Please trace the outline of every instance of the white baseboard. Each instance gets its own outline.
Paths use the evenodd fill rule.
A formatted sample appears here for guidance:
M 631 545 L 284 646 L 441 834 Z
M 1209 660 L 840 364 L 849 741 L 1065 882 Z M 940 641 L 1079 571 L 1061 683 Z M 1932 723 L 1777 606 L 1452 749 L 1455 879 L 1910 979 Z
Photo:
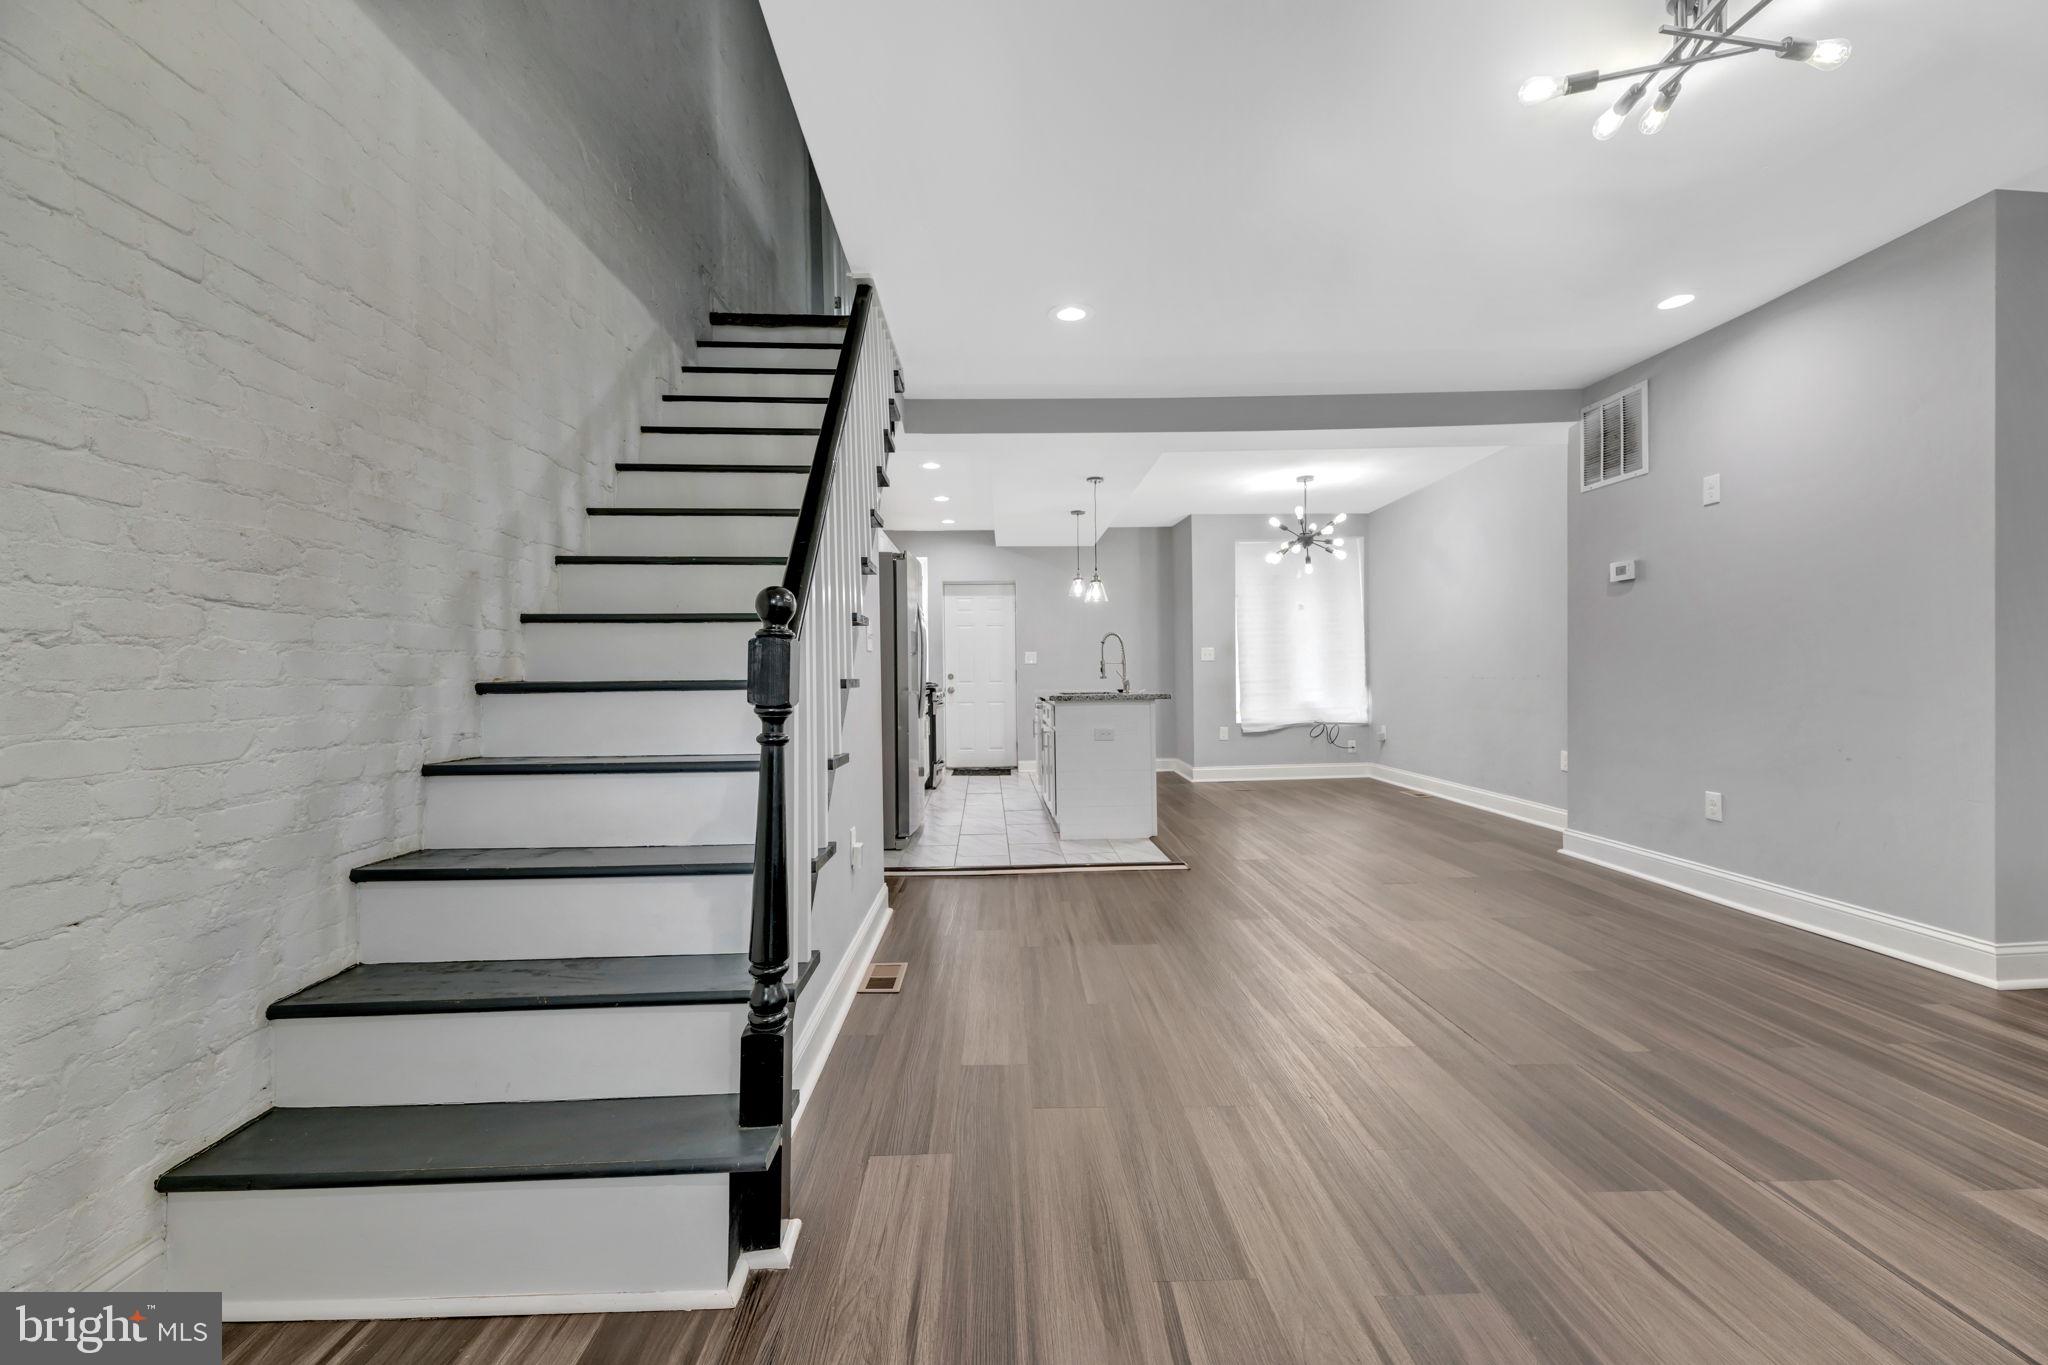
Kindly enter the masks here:
M 865 977 L 892 915 L 884 880 L 829 980 L 819 992 L 806 991 L 807 998 L 799 1010 L 799 1017 L 812 1020 L 799 1036 L 796 1053 L 798 1104 L 791 1126 L 800 1123 L 853 1002 L 860 981 Z
M 1379 764 L 1371 764 L 1371 776 L 1384 783 L 1430 795 L 1548 829 L 1563 830 L 1567 822 L 1567 811 L 1563 808 Z
M 1194 780 L 1194 770 L 1187 761 L 1174 757 L 1157 757 L 1155 765 L 1156 771 L 1171 773 L 1189 781 Z
M 1582 832 L 1566 830 L 1562 850 L 1565 855 L 1767 919 L 1800 928 L 1983 985 L 2005 990 L 2048 986 L 2048 944 L 1999 944 L 1870 909 Z
M 1315 780 L 1368 779 L 1375 775 L 1375 764 L 1355 762 L 1351 763 L 1308 763 L 1253 765 L 1213 765 L 1193 767 L 1183 774 L 1196 782 L 1237 782 Z
M 2027 989 L 2048 989 L 2048 942 L 2002 944 L 1998 946 L 1998 988 L 2004 990 Z

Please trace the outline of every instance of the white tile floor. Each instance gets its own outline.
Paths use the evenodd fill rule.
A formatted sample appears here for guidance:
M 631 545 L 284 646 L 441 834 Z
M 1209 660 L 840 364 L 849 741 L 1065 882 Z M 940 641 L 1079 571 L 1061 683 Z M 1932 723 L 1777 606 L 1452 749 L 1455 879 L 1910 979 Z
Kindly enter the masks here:
M 1076 865 L 1154 862 L 1165 863 L 1173 861 L 1152 840 L 1061 840 L 1030 778 L 1020 772 L 1007 775 L 949 776 L 937 790 L 928 792 L 925 826 L 903 849 L 885 851 L 886 868 L 922 869 L 960 867 Z

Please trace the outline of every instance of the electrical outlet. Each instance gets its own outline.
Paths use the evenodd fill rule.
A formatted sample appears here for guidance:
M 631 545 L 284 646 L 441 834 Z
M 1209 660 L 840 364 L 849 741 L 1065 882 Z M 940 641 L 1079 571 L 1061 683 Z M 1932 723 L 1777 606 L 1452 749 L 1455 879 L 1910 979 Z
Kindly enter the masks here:
M 1230 738 L 1228 725 L 1219 725 L 1218 730 L 1218 736 L 1219 740 L 1227 740 Z
M 1719 822 L 1723 821 L 1723 799 L 1721 793 L 1714 791 L 1705 791 L 1704 809 L 1705 817 L 1708 821 Z
M 1383 725 L 1378 728 L 1377 737 L 1381 743 L 1385 743 L 1388 738 L 1388 728 Z
M 1023 660 L 1026 665 L 1035 665 L 1038 660 L 1037 651 L 1024 651 Z
M 1217 655 L 1215 646 L 1202 646 L 1200 649 L 1200 661 L 1215 661 Z
M 1569 771 L 1569 760 L 1568 751 L 1560 750 L 1560 771 Z
M 1340 742 L 1338 746 L 1341 749 L 1349 751 L 1356 751 L 1358 748 L 1358 742 L 1354 739 L 1347 739 Z
M 1721 500 L 1721 476 L 1717 474 L 1704 476 L 1702 488 L 1703 505 L 1710 506 L 1719 504 Z

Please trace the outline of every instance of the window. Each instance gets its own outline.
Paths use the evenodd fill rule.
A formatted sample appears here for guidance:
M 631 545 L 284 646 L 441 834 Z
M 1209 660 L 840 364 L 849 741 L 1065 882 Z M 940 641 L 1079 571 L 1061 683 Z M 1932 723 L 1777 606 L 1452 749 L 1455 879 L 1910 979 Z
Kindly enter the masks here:
M 1252 731 L 1318 722 L 1363 724 L 1369 719 L 1362 554 L 1356 546 L 1346 561 L 1318 553 L 1313 574 L 1304 574 L 1302 560 L 1293 556 L 1274 566 L 1263 559 L 1273 545 L 1270 540 L 1237 542 L 1235 554 L 1237 713 L 1238 725 Z

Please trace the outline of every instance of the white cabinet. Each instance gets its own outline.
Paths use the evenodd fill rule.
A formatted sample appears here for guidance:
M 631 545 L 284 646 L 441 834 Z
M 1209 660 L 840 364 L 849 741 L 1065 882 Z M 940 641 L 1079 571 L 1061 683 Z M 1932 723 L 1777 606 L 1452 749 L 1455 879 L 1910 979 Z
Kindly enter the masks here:
M 1160 698 L 1155 693 L 1138 697 L 1102 699 L 1053 696 L 1039 701 L 1037 784 L 1062 838 L 1072 840 L 1151 838 L 1156 832 L 1156 751 L 1152 702 Z

